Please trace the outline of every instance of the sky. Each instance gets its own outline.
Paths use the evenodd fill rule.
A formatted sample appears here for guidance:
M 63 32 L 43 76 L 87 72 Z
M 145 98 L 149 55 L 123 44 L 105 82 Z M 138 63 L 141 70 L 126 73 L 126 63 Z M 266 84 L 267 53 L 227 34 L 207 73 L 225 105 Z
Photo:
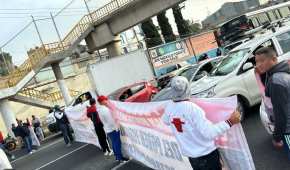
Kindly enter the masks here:
M 53 42 L 58 40 L 58 38 L 51 19 L 49 19 L 50 15 L 50 11 L 54 15 L 66 5 L 70 3 L 73 0 L 8 0 L 0 0 L 0 23 L 1 27 L 0 34 L 0 45 L 1 47 L 19 31 L 24 27 L 27 26 L 22 33 L 13 40 L 2 49 L 3 51 L 7 51 L 11 53 L 13 57 L 13 62 L 17 65 L 21 64 L 26 58 L 26 52 L 32 47 L 39 45 L 40 40 L 38 36 L 31 18 L 32 14 L 35 19 L 46 18 L 47 19 L 36 22 L 42 39 L 45 43 Z M 185 7 L 183 11 L 184 18 L 196 21 L 201 21 L 221 7 L 223 3 L 234 0 L 187 0 L 185 3 Z M 61 39 L 72 27 L 87 11 L 85 7 L 84 0 L 74 0 L 67 9 L 55 18 L 55 21 L 61 35 Z M 102 6 L 111 0 L 87 0 L 90 10 L 92 11 Z M 173 28 L 174 32 L 178 32 L 177 31 L 171 9 L 166 14 Z M 156 20 L 153 22 L 157 24 Z

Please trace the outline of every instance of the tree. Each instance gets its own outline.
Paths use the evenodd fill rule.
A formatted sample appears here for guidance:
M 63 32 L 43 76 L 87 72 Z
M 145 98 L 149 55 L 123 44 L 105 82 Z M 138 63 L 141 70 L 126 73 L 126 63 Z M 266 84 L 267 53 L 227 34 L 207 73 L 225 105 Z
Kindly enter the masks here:
M 0 75 L 3 76 L 7 75 L 9 70 L 12 65 L 12 57 L 9 53 L 3 52 L 1 53 L 0 54 Z
M 179 5 L 177 5 L 172 8 L 173 12 L 173 13 L 177 27 L 179 34 L 181 38 L 186 36 L 191 33 L 188 23 L 184 19 L 181 12 L 181 7 L 180 9 Z
M 191 33 L 199 33 L 201 30 L 201 24 L 197 23 L 195 23 L 191 20 L 186 20 L 187 23 L 189 27 Z
M 145 40 L 147 47 L 148 48 L 149 48 L 162 44 L 162 41 L 160 36 L 156 27 L 153 23 L 152 19 L 150 19 L 145 21 L 141 24 L 141 26 L 142 30 L 145 35 Z
M 172 29 L 171 25 L 170 25 L 167 17 L 166 16 L 166 11 L 165 11 L 161 12 L 161 13 L 157 15 L 157 19 L 163 36 L 166 43 L 173 41 L 177 40 L 176 39 L 176 37 L 173 32 Z

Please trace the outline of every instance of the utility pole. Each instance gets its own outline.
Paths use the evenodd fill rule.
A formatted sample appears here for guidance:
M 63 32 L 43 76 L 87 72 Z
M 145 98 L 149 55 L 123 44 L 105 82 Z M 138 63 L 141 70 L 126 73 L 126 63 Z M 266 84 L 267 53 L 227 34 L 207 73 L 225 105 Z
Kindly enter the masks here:
M 35 20 L 33 16 L 31 15 L 32 20 L 34 24 L 36 30 L 41 44 L 43 47 L 44 49 L 44 44 L 41 36 L 38 28 Z
M 90 17 L 92 24 L 93 22 L 93 18 L 88 5 L 86 0 L 84 0 L 85 5 L 88 13 Z
M 64 49 L 64 48 L 60 34 L 55 22 L 54 18 L 51 12 L 50 11 L 50 15 L 54 26 L 59 40 L 59 42 L 63 49 Z

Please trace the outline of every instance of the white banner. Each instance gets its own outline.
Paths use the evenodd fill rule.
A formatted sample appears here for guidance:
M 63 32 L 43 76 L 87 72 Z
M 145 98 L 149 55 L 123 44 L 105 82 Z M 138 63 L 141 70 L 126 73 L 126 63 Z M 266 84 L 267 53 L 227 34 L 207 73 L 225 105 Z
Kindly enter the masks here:
M 86 115 L 86 109 L 88 105 L 88 101 L 83 103 L 72 107 L 67 107 L 65 110 L 65 112 L 67 116 L 74 131 L 75 139 L 76 141 L 80 142 L 93 144 L 99 147 L 100 149 L 100 145 L 97 136 L 95 132 L 94 126 L 92 122 Z
M 188 158 L 182 156 L 181 152 L 176 140 L 168 127 L 162 122 L 161 118 L 167 103 L 168 102 L 140 103 L 127 103 L 111 101 L 110 106 L 113 116 L 121 129 L 121 137 L 123 150 L 132 158 L 143 163 L 150 168 L 164 170 L 186 170 L 192 169 L 188 160 Z M 255 168 L 241 125 L 235 125 L 224 135 L 216 139 L 216 143 L 221 153 L 225 167 L 225 169 L 234 170 L 254 170 Z M 215 123 L 226 120 L 234 110 L 236 107 L 236 98 L 234 97 L 223 99 L 193 99 L 192 101 L 205 110 L 208 119 Z M 75 109 L 67 110 L 66 111 L 70 120 L 73 116 L 75 120 L 80 119 L 81 122 L 85 120 L 84 112 L 85 106 L 82 108 L 78 106 L 79 111 L 70 112 Z M 93 134 L 88 135 L 81 132 L 82 138 L 81 136 L 82 141 L 86 141 L 85 138 L 89 141 L 93 138 Z M 74 129 L 78 129 L 80 127 L 73 127 Z M 89 124 L 86 127 L 91 128 Z M 74 122 L 71 126 L 75 126 Z

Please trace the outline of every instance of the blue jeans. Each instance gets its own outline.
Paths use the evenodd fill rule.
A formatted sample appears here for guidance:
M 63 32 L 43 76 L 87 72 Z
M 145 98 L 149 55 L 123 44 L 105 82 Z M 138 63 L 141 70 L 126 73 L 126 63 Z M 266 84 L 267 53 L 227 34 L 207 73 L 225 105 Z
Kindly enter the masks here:
M 24 143 L 26 148 L 28 152 L 28 153 L 32 151 L 32 140 L 30 136 L 27 136 L 23 138 Z
M 107 134 L 109 137 L 112 143 L 112 147 L 116 160 L 123 160 L 122 152 L 121 151 L 121 147 L 120 132 L 118 131 L 113 131 Z
M 290 134 L 285 134 L 283 138 L 284 147 L 288 155 L 288 159 L 290 160 Z

